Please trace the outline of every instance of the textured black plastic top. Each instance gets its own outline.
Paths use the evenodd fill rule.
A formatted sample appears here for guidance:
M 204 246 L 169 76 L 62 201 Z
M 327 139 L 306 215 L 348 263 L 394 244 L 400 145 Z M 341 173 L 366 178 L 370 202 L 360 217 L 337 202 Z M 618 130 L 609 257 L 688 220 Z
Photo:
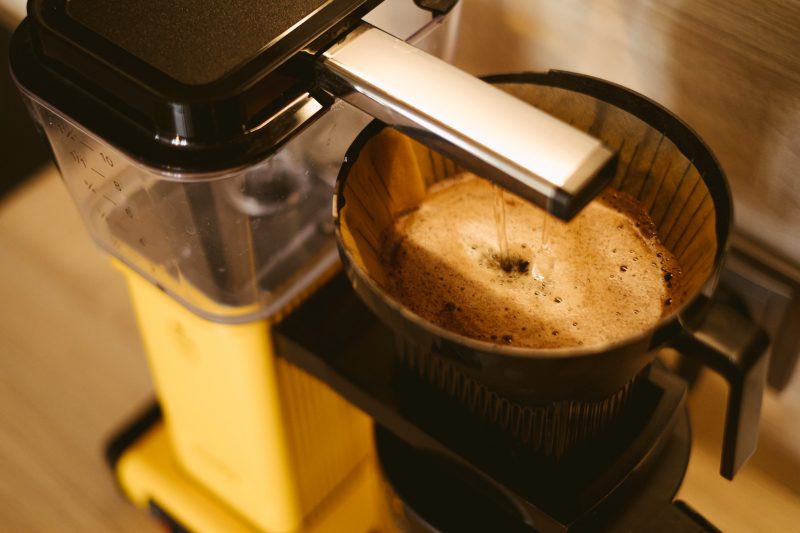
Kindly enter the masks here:
M 269 1 L 235 0 L 216 2 L 205 0 L 140 0 L 136 1 L 80 0 L 67 0 L 67 15 L 123 49 L 182 83 L 197 85 L 210 83 L 223 77 L 240 65 L 263 53 L 290 30 L 331 0 L 273 0 Z
M 18 83 L 30 94 L 43 101 L 135 159 L 151 166 L 185 174 L 215 172 L 243 166 L 264 158 L 325 110 L 333 99 L 317 87 L 315 57 L 362 23 L 362 17 L 384 0 L 28 0 L 28 16 L 15 33 L 10 46 L 11 69 Z M 418 6 L 434 14 L 445 14 L 457 0 L 415 0 Z M 280 112 L 312 97 L 320 105 L 309 104 L 299 121 L 286 115 L 272 121 Z
M 323 111 L 332 99 L 316 87 L 315 57 L 361 23 L 361 18 L 384 0 L 29 0 L 27 18 L 16 31 L 11 44 L 11 69 L 18 83 L 30 93 L 132 157 L 154 167 L 182 173 L 207 173 L 239 167 L 264 158 Z M 264 126 L 282 109 L 310 95 L 322 106 L 295 125 L 288 120 L 273 121 L 281 130 L 280 135 Z

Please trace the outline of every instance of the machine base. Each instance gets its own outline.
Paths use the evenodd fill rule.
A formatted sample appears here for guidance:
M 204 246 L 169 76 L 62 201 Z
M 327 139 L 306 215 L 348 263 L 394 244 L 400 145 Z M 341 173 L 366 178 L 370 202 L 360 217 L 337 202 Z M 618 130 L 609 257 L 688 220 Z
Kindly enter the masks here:
M 225 506 L 185 474 L 176 461 L 164 429 L 158 404 L 154 403 L 127 425 L 111 440 L 106 449 L 106 457 L 118 483 L 127 498 L 138 507 L 146 509 L 172 533 L 207 532 L 253 533 L 259 530 Z M 404 502 L 398 501 L 397 486 L 390 488 L 383 482 L 376 460 L 370 456 L 309 519 L 301 532 L 324 533 L 346 531 L 390 531 L 399 524 L 410 531 L 433 531 L 437 529 Z M 680 484 L 686 464 L 690 431 L 687 417 L 684 411 L 667 448 L 661 455 L 647 482 L 639 486 L 642 493 L 610 519 L 600 521 L 608 531 L 718 531 L 681 501 L 672 506 L 668 503 Z M 378 428 L 379 441 L 396 440 L 383 429 Z M 390 510 L 386 497 L 387 490 L 394 500 Z M 439 505 L 448 500 L 439 496 Z
M 117 482 L 126 497 L 136 506 L 147 510 L 173 533 L 199 532 L 252 533 L 262 531 L 233 511 L 185 473 L 175 458 L 162 421 L 160 408 L 155 402 L 116 434 L 106 447 L 106 458 Z M 385 531 L 389 519 L 380 476 L 374 456 L 370 456 L 327 498 L 311 514 L 298 531 L 304 533 L 323 533 Z
M 471 530 L 517 532 L 543 531 L 539 524 L 526 523 L 516 512 L 520 507 L 507 494 L 497 493 L 458 465 L 410 446 L 379 425 L 375 427 L 377 452 L 392 503 L 394 521 L 402 531 L 424 533 L 440 531 L 467 531 Z M 566 527 L 565 531 L 585 531 L 675 533 L 720 533 L 716 528 L 684 502 L 673 499 L 682 481 L 687 466 L 691 436 L 688 413 L 682 408 L 679 419 L 666 444 L 645 475 L 621 497 L 604 505 L 602 511 L 594 513 L 581 523 Z

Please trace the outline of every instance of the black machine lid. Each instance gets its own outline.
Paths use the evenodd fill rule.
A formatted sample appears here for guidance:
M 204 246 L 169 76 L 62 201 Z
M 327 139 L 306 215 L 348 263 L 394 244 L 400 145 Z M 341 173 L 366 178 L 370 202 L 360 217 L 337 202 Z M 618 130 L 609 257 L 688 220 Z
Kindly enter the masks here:
M 280 63 L 287 50 L 291 53 L 311 37 L 321 16 L 328 18 L 321 8 L 331 6 L 326 0 L 274 0 L 270 2 L 254 2 L 250 0 L 228 0 L 225 4 L 203 0 L 175 0 L 168 2 L 157 0 L 140 0 L 136 2 L 113 2 L 110 10 L 106 0 L 69 0 L 62 16 L 77 22 L 180 83 L 190 86 L 212 84 L 219 81 L 238 67 L 260 55 L 266 63 Z
M 135 158 L 155 167 L 184 172 L 209 172 L 246 164 L 276 148 L 300 125 L 284 125 L 285 135 L 270 135 L 260 126 L 282 109 L 290 108 L 305 96 L 319 101 L 308 119 L 324 111 L 331 98 L 316 90 L 311 59 L 360 23 L 360 18 L 384 0 L 226 0 L 118 1 L 98 0 L 29 0 L 28 17 L 16 32 L 11 48 L 12 71 L 23 88 Z M 456 0 L 416 1 L 417 5 L 433 12 L 446 12 Z

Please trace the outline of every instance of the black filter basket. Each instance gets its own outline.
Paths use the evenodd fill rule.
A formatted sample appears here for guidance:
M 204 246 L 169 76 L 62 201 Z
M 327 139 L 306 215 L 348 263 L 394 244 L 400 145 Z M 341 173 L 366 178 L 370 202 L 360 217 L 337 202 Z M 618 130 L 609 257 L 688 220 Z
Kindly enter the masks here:
M 452 399 L 547 455 L 561 456 L 573 446 L 603 432 L 623 410 L 642 375 L 663 346 L 700 347 L 697 331 L 706 331 L 706 317 L 724 257 L 732 218 L 731 198 L 724 173 L 709 149 L 689 127 L 656 103 L 622 87 L 590 77 L 560 72 L 495 76 L 488 80 L 503 90 L 595 136 L 618 152 L 619 164 L 610 187 L 635 197 L 647 210 L 661 241 L 681 263 L 684 300 L 652 327 L 622 341 L 591 348 L 534 349 L 499 345 L 468 338 L 431 324 L 392 298 L 386 290 L 387 267 L 381 256 L 382 238 L 398 216 L 419 204 L 430 186 L 462 170 L 451 160 L 377 121 L 368 126 L 351 147 L 339 176 L 334 204 L 340 253 L 352 285 L 364 302 L 395 332 L 400 362 Z M 738 378 L 747 373 L 764 349 L 760 329 L 735 356 L 712 349 L 689 351 L 706 354 L 705 360 L 730 378 L 737 372 L 722 367 L 743 353 L 747 354 Z M 729 428 L 732 436 L 742 431 L 741 425 Z M 750 401 L 732 396 L 732 403 Z

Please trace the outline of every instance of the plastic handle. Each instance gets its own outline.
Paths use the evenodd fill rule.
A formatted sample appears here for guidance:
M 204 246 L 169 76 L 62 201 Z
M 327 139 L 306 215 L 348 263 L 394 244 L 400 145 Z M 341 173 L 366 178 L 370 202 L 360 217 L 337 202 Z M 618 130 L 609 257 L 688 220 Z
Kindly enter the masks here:
M 768 363 L 766 349 L 769 343 L 768 337 L 761 327 L 748 318 L 726 304 L 714 301 L 710 303 L 708 315 L 697 330 L 690 332 L 685 332 L 672 342 L 672 346 L 686 356 L 695 358 L 725 378 L 730 386 L 726 415 L 720 474 L 730 480 L 755 451 L 757 443 L 760 414 Z

